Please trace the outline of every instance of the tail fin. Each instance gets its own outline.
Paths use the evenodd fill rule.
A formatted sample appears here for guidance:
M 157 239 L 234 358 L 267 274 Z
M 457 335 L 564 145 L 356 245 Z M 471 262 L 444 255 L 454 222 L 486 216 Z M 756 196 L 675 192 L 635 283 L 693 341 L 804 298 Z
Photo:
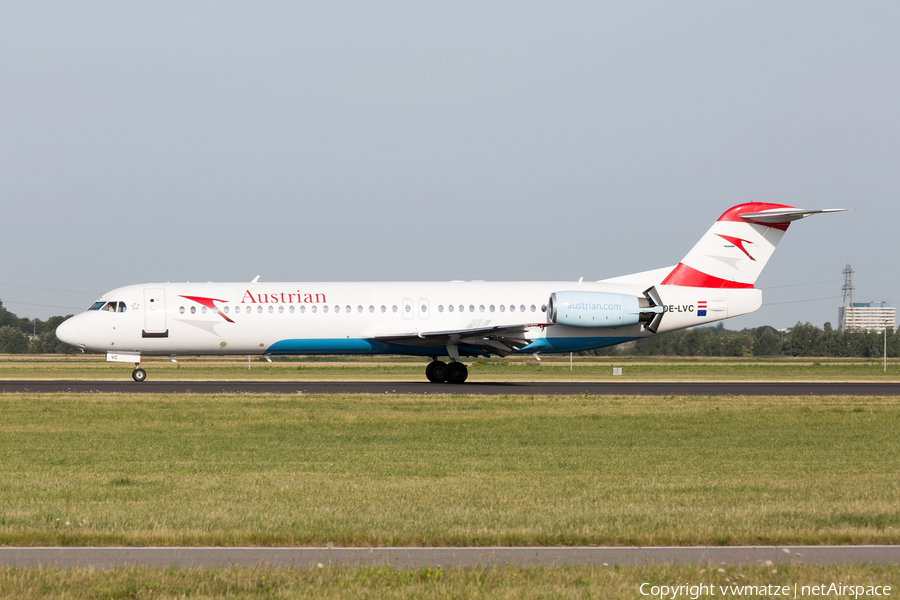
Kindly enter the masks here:
M 685 257 L 660 284 L 678 286 L 712 288 L 753 288 L 754 284 L 791 222 L 817 213 L 834 212 L 846 209 L 805 210 L 779 204 L 763 203 L 746 203 L 731 208 L 722 215 Z

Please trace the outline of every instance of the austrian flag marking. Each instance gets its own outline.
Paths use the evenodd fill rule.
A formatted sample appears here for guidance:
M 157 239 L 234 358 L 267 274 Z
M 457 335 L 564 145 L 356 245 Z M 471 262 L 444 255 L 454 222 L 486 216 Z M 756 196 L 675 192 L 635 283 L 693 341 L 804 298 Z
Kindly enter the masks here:
M 707 314 L 707 301 L 697 301 L 697 313 L 698 317 L 705 317 Z

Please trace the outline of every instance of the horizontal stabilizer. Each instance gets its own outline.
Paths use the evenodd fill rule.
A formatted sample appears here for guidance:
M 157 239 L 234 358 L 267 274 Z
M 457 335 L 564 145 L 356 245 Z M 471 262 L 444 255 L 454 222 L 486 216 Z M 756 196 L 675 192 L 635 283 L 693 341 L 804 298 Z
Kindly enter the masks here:
M 793 208 L 787 209 L 776 209 L 757 212 L 739 213 L 739 217 L 745 221 L 761 223 L 785 223 L 801 219 L 816 214 L 828 213 L 845 211 L 849 209 L 824 209 L 810 210 Z

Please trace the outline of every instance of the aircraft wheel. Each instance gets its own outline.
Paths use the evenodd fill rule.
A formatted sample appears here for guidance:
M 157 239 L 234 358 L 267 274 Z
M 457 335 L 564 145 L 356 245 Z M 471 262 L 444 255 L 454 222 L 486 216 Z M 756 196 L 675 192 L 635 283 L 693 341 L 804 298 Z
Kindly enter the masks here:
M 143 382 L 146 378 L 146 370 L 138 368 L 133 371 L 132 376 L 135 382 Z
M 445 382 L 447 379 L 448 368 L 446 363 L 435 360 L 430 363 L 426 368 L 426 376 L 431 383 L 438 383 Z
M 454 384 L 460 384 L 466 381 L 468 374 L 467 368 L 465 364 L 457 362 L 453 362 L 448 366 L 447 381 Z

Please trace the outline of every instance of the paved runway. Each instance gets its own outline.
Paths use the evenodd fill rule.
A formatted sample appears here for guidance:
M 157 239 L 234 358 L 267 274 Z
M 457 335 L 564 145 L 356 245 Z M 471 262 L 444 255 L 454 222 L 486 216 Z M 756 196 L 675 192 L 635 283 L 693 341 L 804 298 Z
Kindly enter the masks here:
M 765 564 L 811 564 L 825 565 L 859 563 L 900 564 L 900 546 L 740 546 L 736 547 L 552 547 L 376 548 L 307 548 L 141 547 L 0 547 L 0 566 L 107 568 L 137 565 L 158 567 L 209 568 L 236 566 L 262 566 L 306 568 L 321 566 L 386 566 L 395 568 L 444 567 L 532 566 L 619 565 L 628 566 L 662 563 L 708 565 L 724 564 L 738 566 Z
M 129 380 L 113 381 L 41 381 L 8 380 L 0 382 L 0 393 L 29 392 L 43 393 L 64 392 L 91 393 L 210 393 L 351 394 L 457 394 L 512 395 L 698 395 L 702 396 L 743 395 L 800 396 L 806 395 L 900 396 L 900 383 L 770 382 L 563 382 L 487 383 L 471 382 L 459 385 L 418 382 L 356 382 L 329 381 L 325 382 L 305 381 L 294 382 L 264 381 L 148 381 L 137 383 Z

